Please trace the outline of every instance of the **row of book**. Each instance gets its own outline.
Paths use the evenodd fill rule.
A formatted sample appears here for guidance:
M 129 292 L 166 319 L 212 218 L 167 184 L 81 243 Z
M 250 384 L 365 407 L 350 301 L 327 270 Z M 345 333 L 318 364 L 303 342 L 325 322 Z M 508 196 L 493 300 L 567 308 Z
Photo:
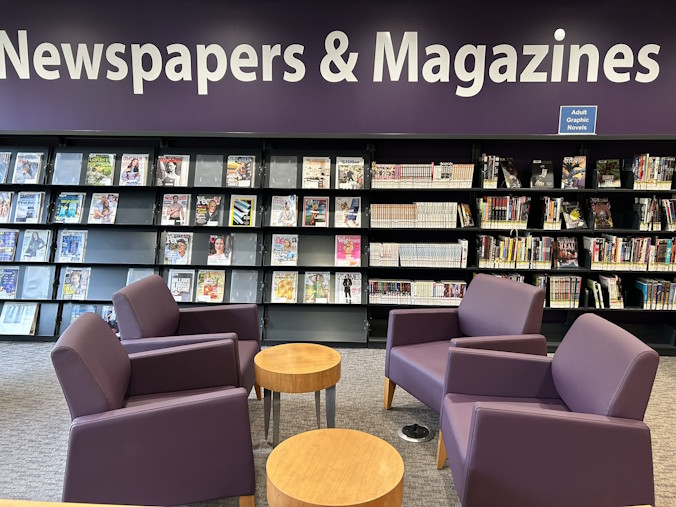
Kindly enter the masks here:
M 459 306 L 468 284 L 464 281 L 400 280 L 368 279 L 368 296 L 370 304 L 420 305 L 433 306 Z
M 639 237 L 624 237 L 607 234 L 597 237 L 583 237 L 583 244 L 588 253 L 590 260 L 590 269 L 597 270 L 654 271 L 676 271 L 676 238 L 665 238 L 645 236 Z
M 528 196 L 513 196 L 484 196 L 477 199 L 477 207 L 480 220 L 480 227 L 487 229 L 524 229 L 527 227 L 531 198 Z
M 468 257 L 468 239 L 459 239 L 457 243 L 414 243 L 410 244 L 400 243 L 388 243 L 370 242 L 369 266 L 380 267 L 417 267 L 466 268 Z
M 422 164 L 387 164 L 373 162 L 371 166 L 371 188 L 471 188 L 475 165 L 466 163 L 460 164 L 449 162 Z
M 468 204 L 460 204 L 453 202 L 417 202 L 410 204 L 370 204 L 370 222 L 371 228 L 439 228 L 447 229 L 456 227 L 459 219 L 462 227 L 469 227 L 473 226 L 472 214 Z

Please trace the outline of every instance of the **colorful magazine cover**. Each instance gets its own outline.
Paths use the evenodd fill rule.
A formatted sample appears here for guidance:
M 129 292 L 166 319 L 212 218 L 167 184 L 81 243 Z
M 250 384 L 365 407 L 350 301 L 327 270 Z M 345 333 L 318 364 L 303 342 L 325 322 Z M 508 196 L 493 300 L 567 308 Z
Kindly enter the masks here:
M 199 195 L 196 197 L 195 220 L 195 226 L 221 226 L 221 218 L 223 195 Z
M 90 153 L 88 157 L 85 182 L 86 185 L 103 186 L 111 186 L 113 182 L 115 167 L 115 163 L 116 155 L 112 153 Z
M 304 295 L 303 302 L 313 304 L 324 304 L 329 302 L 330 272 L 306 272 L 304 276 Z
M 0 223 L 8 223 L 10 219 L 11 210 L 14 192 L 0 192 Z
M 335 266 L 344 266 L 357 267 L 361 265 L 361 236 L 355 235 L 336 235 L 335 242 Z
M 81 223 L 82 211 L 85 197 L 85 193 L 79 193 L 63 192 L 58 196 L 55 208 L 54 223 Z
M 163 199 L 161 219 L 161 225 L 189 225 L 190 201 L 190 194 L 182 194 L 168 193 L 163 195 Z
M 6 182 L 9 171 L 12 153 L 10 152 L 0 152 L 0 183 L 4 183 Z
M 228 187 L 252 187 L 255 171 L 255 156 L 251 155 L 230 155 L 227 160 L 226 185 Z
M 0 334 L 5 335 L 34 335 L 37 322 L 39 307 L 39 303 L 33 302 L 7 302 L 2 305 L 2 310 L 0 314 Z
M 9 229 L 0 229 L 0 262 L 12 262 L 14 261 L 17 242 L 19 234 L 19 230 Z
M 145 186 L 147 179 L 149 155 L 147 154 L 123 154 L 121 160 L 121 165 L 119 181 L 119 186 Z
M 328 227 L 328 221 L 329 197 L 307 197 L 304 197 L 303 204 L 303 227 Z
M 184 187 L 188 185 L 190 155 L 162 155 L 158 157 L 158 163 L 156 177 L 156 186 Z
M 83 263 L 86 249 L 87 230 L 64 230 L 59 231 L 59 237 L 57 251 L 57 258 L 56 262 L 63 263 Z
M 345 189 L 364 189 L 364 157 L 336 157 L 336 188 Z
M 88 223 L 93 224 L 114 224 L 118 205 L 119 195 L 118 193 L 93 193 L 91 201 L 88 219 Z
M 43 153 L 25 153 L 21 152 L 17 153 L 12 181 L 12 183 L 29 184 L 35 184 L 40 183 L 41 177 L 42 161 Z
M 43 262 L 47 261 L 51 240 L 51 230 L 47 229 L 27 229 L 24 231 L 23 242 L 20 253 L 20 262 Z
M 191 254 L 193 239 L 193 232 L 167 232 L 164 253 L 164 264 L 179 265 L 187 265 L 191 263 Z
M 361 197 L 349 197 L 337 196 L 335 199 L 335 222 L 334 226 L 338 228 L 357 228 L 361 227 Z
M 199 269 L 197 277 L 197 284 L 195 298 L 196 302 L 215 303 L 222 303 L 224 296 L 224 289 L 226 278 L 226 274 L 224 270 L 209 270 Z
M 298 257 L 298 234 L 272 234 L 272 241 L 271 265 L 276 266 L 296 266 Z
M 230 265 L 232 262 L 232 235 L 216 234 L 212 234 L 209 239 L 207 262 L 208 265 Z
M 91 273 L 91 267 L 81 268 L 76 268 L 68 266 L 65 270 L 62 292 L 62 300 L 86 300 L 88 291 L 89 281 Z
M 270 226 L 289 227 L 297 227 L 297 195 L 289 195 L 287 196 L 272 196 L 271 206 L 270 221 Z
M 41 221 L 42 215 L 44 192 L 29 192 L 23 191 L 18 193 L 14 222 L 17 223 L 38 223 Z
M 335 303 L 340 304 L 361 304 L 361 284 L 362 278 L 361 273 L 355 272 L 335 272 Z
M 17 287 L 19 272 L 19 268 L 16 266 L 0 267 L 0 300 L 16 299 Z
M 302 176 L 302 188 L 326 189 L 330 189 L 330 181 L 331 161 L 330 157 L 303 157 Z
M 170 269 L 168 275 L 168 286 L 176 302 L 192 302 L 192 297 L 194 285 L 194 280 L 195 274 L 194 270 L 190 270 Z
M 232 227 L 253 227 L 255 223 L 257 196 L 253 195 L 232 195 L 230 203 L 229 225 Z
M 586 166 L 586 156 L 575 156 L 573 157 L 564 157 L 562 169 L 562 184 L 561 188 L 571 188 L 575 189 L 580 188 L 585 188 Z
M 297 281 L 298 273 L 294 272 L 274 271 L 272 277 L 271 303 L 296 303 L 297 297 Z

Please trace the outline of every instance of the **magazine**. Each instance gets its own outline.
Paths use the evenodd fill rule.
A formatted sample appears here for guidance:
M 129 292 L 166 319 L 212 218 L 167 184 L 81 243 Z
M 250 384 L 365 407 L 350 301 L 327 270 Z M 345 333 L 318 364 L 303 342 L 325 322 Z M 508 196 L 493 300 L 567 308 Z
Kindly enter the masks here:
M 564 157 L 562 169 L 562 184 L 561 188 L 585 188 L 586 164 L 586 156 L 576 156 L 572 157 Z
M 133 268 L 128 268 L 128 269 L 125 287 L 148 276 L 155 274 L 154 268 L 139 268 L 141 267 Z
M 101 316 L 111 329 L 111 330 L 115 335 L 119 336 L 119 326 L 117 321 L 115 309 L 113 305 L 102 305 Z
M 298 250 L 298 234 L 272 234 L 272 240 L 271 265 L 276 266 L 297 266 Z
M 272 196 L 271 206 L 270 221 L 270 226 L 276 226 L 297 227 L 297 195 L 289 195 L 287 196 Z
M 357 267 L 361 265 L 361 236 L 357 235 L 336 235 L 335 242 L 335 266 L 346 266 Z
M 230 155 L 227 160 L 226 187 L 252 187 L 255 171 L 255 156 L 251 155 Z
M 21 299 L 51 299 L 53 287 L 52 281 L 53 277 L 53 266 L 29 265 L 24 268 Z
M 336 188 L 345 189 L 364 189 L 364 157 L 336 157 Z
M 230 208 L 229 225 L 232 227 L 253 227 L 255 224 L 255 220 L 257 196 L 253 195 L 231 195 Z
M 93 193 L 90 205 L 90 209 L 88 219 L 88 223 L 93 224 L 114 224 L 118 205 L 119 195 L 118 193 Z
M 164 264 L 181 265 L 187 265 L 191 263 L 191 254 L 193 239 L 193 232 L 167 232 L 164 253 Z
M 51 240 L 51 230 L 47 229 L 26 229 L 23 238 L 23 242 L 20 253 L 20 262 L 43 262 L 47 261 Z
M 175 301 L 180 302 L 191 302 L 193 290 L 195 273 L 194 270 L 188 270 L 170 269 L 168 275 L 168 286 Z
M 0 184 L 5 183 L 9 172 L 10 165 L 12 153 L 10 152 L 0 152 Z
M 38 317 L 39 303 L 19 302 L 6 302 L 3 305 L 0 315 L 0 334 L 5 335 L 34 335 L 37 324 Z
M 348 273 L 346 272 L 335 272 L 335 303 L 340 304 L 361 304 L 361 285 L 362 277 L 361 273 L 355 272 Z
M 163 199 L 161 219 L 161 225 L 188 225 L 189 221 L 190 203 L 190 194 L 179 194 L 169 193 L 163 195 Z
M 88 304 L 74 304 L 71 306 L 70 323 L 71 325 L 78 318 L 85 313 L 96 313 L 96 305 Z
M 224 296 L 224 289 L 226 278 L 226 274 L 224 270 L 209 270 L 199 269 L 197 277 L 197 284 L 195 298 L 196 302 L 215 303 L 222 303 Z
M 303 220 L 302 227 L 328 227 L 328 219 L 329 197 L 304 197 L 303 202 Z
M 57 247 L 57 258 L 56 262 L 63 263 L 80 263 L 84 262 L 86 246 L 87 232 L 86 230 L 68 230 L 64 229 L 59 232 L 59 237 Z
M 207 261 L 207 265 L 230 265 L 232 262 L 232 235 L 214 234 L 210 236 L 209 241 Z
M 302 188 L 326 189 L 330 188 L 330 181 L 331 159 L 328 157 L 303 157 L 302 176 Z
M 149 154 L 123 154 L 121 160 L 120 169 L 119 186 L 145 186 L 147 181 Z
M 0 229 L 0 262 L 14 262 L 16 248 L 19 232 L 19 230 L 9 229 Z
M 79 185 L 82 168 L 83 153 L 75 152 L 60 152 L 56 154 L 52 178 L 52 185 Z
M 42 153 L 17 153 L 12 181 L 12 183 L 27 184 L 37 184 L 41 182 L 42 159 L 43 155 Z
M 16 299 L 18 281 L 19 271 L 19 267 L 15 266 L 0 267 L 0 300 Z
M 188 181 L 190 157 L 189 155 L 162 155 L 158 157 L 158 163 L 156 177 L 156 186 L 169 186 L 176 187 L 180 186 L 184 187 L 188 185 Z
M 81 268 L 76 268 L 68 266 L 65 270 L 62 292 L 62 300 L 86 300 L 91 272 L 91 267 Z
M 10 216 L 14 192 L 0 192 L 0 223 L 8 223 L 10 219 Z
M 111 186 L 113 183 L 116 155 L 110 153 L 106 154 L 96 153 L 90 153 L 88 159 L 85 182 L 86 185 L 102 186 Z
M 361 197 L 345 197 L 337 196 L 335 199 L 335 222 L 334 226 L 338 228 L 357 228 L 361 227 Z
M 82 216 L 82 208 L 84 203 L 85 195 L 84 193 L 80 193 L 62 192 L 58 197 L 56 202 L 55 209 L 54 223 L 80 223 Z
M 196 198 L 195 221 L 195 226 L 220 226 L 221 222 L 223 195 L 198 195 Z
M 16 223 L 38 223 L 41 221 L 42 215 L 44 192 L 30 192 L 20 191 L 17 196 L 17 202 L 14 221 Z
M 271 302 L 274 303 L 296 303 L 297 297 L 297 281 L 298 273 L 296 272 L 274 271 L 272 277 Z
M 330 282 L 330 272 L 306 272 L 304 279 L 304 303 L 321 304 L 328 303 Z

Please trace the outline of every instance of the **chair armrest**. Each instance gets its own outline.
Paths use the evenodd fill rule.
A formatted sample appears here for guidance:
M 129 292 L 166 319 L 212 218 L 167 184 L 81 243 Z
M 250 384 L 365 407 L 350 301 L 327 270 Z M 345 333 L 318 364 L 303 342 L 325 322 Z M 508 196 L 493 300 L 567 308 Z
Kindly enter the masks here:
M 389 314 L 387 334 L 387 349 L 396 346 L 447 340 L 460 336 L 457 308 L 422 308 L 420 309 L 405 309 L 391 310 Z
M 501 351 L 449 348 L 443 395 L 450 392 L 463 394 L 520 397 L 559 398 L 552 377 L 552 359 L 547 357 Z
M 128 390 L 128 395 L 169 392 L 223 386 L 240 386 L 238 359 L 236 342 L 232 340 L 221 340 L 166 348 L 130 354 L 131 372 Z
M 247 341 L 254 340 L 260 344 L 260 325 L 258 315 L 258 308 L 256 304 L 232 304 L 230 305 L 203 306 L 180 308 L 179 317 L 178 334 L 180 335 L 228 332 L 236 333 L 239 340 Z
M 540 334 L 525 334 L 523 335 L 486 336 L 476 337 L 465 337 L 452 339 L 450 343 L 452 347 L 457 347 L 479 349 L 486 349 L 509 352 L 514 352 L 544 356 L 547 356 L 547 347 L 546 338 Z
M 220 333 L 200 334 L 176 336 L 156 337 L 152 337 L 124 340 L 120 340 L 128 354 L 149 351 L 178 346 L 209 342 L 223 340 L 232 340 L 237 341 L 237 334 L 229 332 L 227 333 Z

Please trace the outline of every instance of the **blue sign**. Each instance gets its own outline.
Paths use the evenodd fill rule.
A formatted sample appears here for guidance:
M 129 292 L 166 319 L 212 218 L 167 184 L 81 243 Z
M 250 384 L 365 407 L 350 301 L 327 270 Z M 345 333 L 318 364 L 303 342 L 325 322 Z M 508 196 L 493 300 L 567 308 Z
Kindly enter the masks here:
M 559 129 L 558 134 L 595 134 L 596 130 L 597 106 L 560 106 Z

